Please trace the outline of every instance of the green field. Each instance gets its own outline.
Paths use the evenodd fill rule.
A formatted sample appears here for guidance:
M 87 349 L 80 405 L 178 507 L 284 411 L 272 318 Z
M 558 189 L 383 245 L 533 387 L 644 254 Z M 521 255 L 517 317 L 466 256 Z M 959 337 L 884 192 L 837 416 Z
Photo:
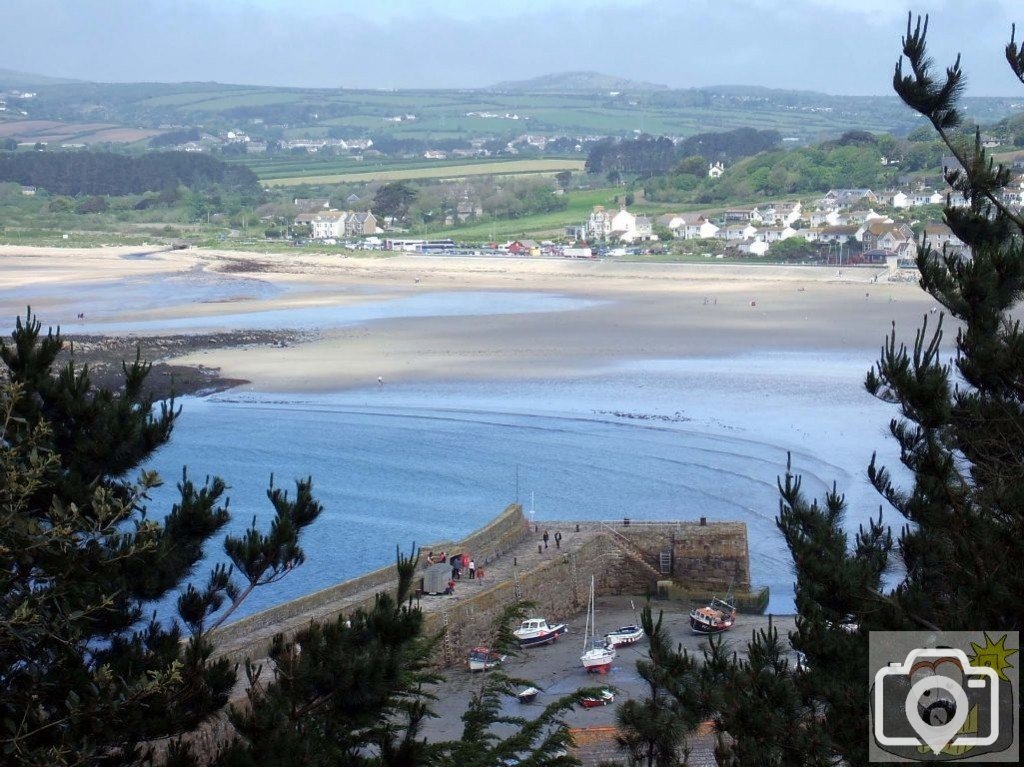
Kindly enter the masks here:
M 358 183 L 381 180 L 441 179 L 485 175 L 524 175 L 553 174 L 563 170 L 582 171 L 584 160 L 544 159 L 496 161 L 482 163 L 448 164 L 401 169 L 388 168 L 375 171 L 364 171 L 322 175 L 303 175 L 262 180 L 266 186 L 294 186 L 302 184 L 325 184 Z
M 565 226 L 584 223 L 595 205 L 603 205 L 610 208 L 615 207 L 615 196 L 623 197 L 624 189 L 612 187 L 593 190 L 572 191 L 567 194 L 568 206 L 566 210 L 537 214 L 514 219 L 499 220 L 437 230 L 434 234 L 448 236 L 458 241 L 505 240 L 518 237 L 526 237 L 538 239 L 563 235 Z M 632 213 L 654 216 L 669 211 L 685 210 L 685 206 L 647 203 L 639 202 L 629 207 Z

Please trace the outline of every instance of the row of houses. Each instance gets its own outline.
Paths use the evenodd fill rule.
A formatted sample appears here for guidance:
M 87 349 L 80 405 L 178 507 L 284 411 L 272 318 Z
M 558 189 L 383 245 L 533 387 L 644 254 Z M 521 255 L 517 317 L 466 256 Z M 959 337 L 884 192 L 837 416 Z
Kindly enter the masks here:
M 656 219 L 657 226 L 669 230 L 676 239 L 714 239 L 722 241 L 724 246 L 751 255 L 765 255 L 773 244 L 799 236 L 808 242 L 874 254 L 882 261 L 886 255 L 910 260 L 916 256 L 920 242 L 910 226 L 869 209 L 804 213 L 799 202 L 787 202 L 747 209 L 735 209 L 724 212 L 713 219 L 708 214 L 694 213 L 663 214 Z M 596 206 L 585 228 L 587 237 L 592 241 L 631 243 L 644 237 L 649 224 L 645 217 L 633 215 L 624 208 L 613 214 L 600 206 Z M 924 243 L 937 250 L 962 247 L 947 225 L 931 222 L 924 227 Z
M 339 239 L 345 237 L 373 235 L 378 233 L 377 219 L 372 212 L 367 211 L 363 212 L 331 210 L 302 213 L 298 214 L 294 220 L 296 226 L 308 225 L 311 231 L 310 238 L 316 240 L 324 240 Z
M 948 205 L 952 207 L 966 207 L 970 203 L 961 192 L 948 188 L 943 191 L 933 189 L 905 190 L 888 190 L 877 194 L 869 189 L 844 189 L 830 190 L 819 202 L 819 209 L 826 212 L 838 211 L 855 206 L 872 205 L 883 205 L 898 209 L 905 209 L 930 205 Z M 999 192 L 1001 202 L 1014 207 L 1024 207 L 1024 173 L 1011 179 L 1010 184 Z

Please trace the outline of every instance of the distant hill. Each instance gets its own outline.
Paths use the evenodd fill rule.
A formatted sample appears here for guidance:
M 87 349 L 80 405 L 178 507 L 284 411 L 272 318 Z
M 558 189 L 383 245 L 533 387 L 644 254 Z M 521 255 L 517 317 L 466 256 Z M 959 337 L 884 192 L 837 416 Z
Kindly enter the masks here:
M 69 79 L 55 78 L 33 73 L 27 73 L 14 70 L 4 69 L 0 68 L 0 88 L 22 88 L 74 83 L 80 81 Z
M 534 93 L 569 93 L 623 91 L 655 91 L 668 90 L 667 86 L 663 85 L 631 80 L 594 72 L 567 72 L 545 75 L 525 80 L 500 82 L 486 89 L 490 91 Z

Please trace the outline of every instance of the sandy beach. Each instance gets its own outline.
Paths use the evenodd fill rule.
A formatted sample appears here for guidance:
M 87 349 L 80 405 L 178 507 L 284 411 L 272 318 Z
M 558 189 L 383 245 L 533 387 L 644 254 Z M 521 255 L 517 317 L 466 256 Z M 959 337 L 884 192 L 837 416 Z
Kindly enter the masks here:
M 199 334 L 239 330 L 253 317 L 264 316 L 264 327 L 287 332 L 301 313 L 373 309 L 375 318 L 324 324 L 299 343 L 190 344 L 195 352 L 170 345 L 161 360 L 171 365 L 202 366 L 257 392 L 325 391 L 373 386 L 379 377 L 386 382 L 548 378 L 584 374 L 618 362 L 731 356 L 768 351 L 864 351 L 868 363 L 895 321 L 902 338 L 909 338 L 933 302 L 912 282 L 888 282 L 882 269 L 710 264 L 644 264 L 584 261 L 434 257 L 430 256 L 346 257 L 338 255 L 260 254 L 200 250 L 148 252 L 139 248 L 63 249 L 0 247 L 0 308 L 12 323 L 29 302 L 45 325 L 60 324 L 68 335 L 172 336 L 180 333 L 183 319 Z M 484 303 L 508 296 L 575 300 L 575 308 L 545 311 L 543 306 L 503 314 L 498 300 L 490 313 L 417 310 L 418 316 L 393 316 L 378 307 L 436 297 L 439 305 L 457 295 Z

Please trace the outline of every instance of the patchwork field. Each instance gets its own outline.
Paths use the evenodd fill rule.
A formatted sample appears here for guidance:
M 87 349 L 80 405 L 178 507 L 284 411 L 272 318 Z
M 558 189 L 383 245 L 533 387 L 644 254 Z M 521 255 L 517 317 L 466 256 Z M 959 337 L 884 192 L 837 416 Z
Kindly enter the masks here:
M 326 184 L 364 182 L 380 180 L 429 179 L 442 179 L 486 175 L 532 175 L 553 174 L 564 170 L 583 171 L 584 161 L 571 159 L 533 159 L 449 165 L 428 166 L 397 170 L 391 169 L 312 176 L 296 176 L 263 180 L 266 186 L 293 186 L 301 184 Z
M 162 131 L 135 128 L 109 123 L 72 123 L 53 120 L 15 120 L 0 123 L 0 138 L 12 138 L 20 142 L 67 143 L 93 144 L 98 143 L 134 143 L 156 135 Z

